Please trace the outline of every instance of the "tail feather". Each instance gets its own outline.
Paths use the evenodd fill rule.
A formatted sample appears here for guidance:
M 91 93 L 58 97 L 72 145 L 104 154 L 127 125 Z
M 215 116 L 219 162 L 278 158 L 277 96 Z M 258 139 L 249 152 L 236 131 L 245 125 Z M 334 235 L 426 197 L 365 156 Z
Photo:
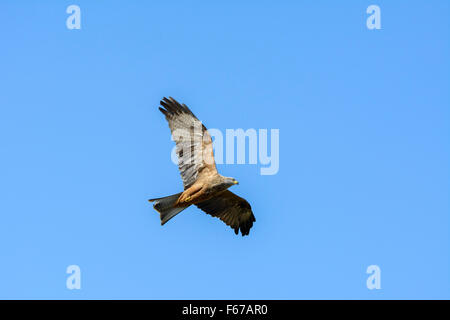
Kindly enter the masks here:
M 161 198 L 149 199 L 150 202 L 154 202 L 153 206 L 155 210 L 160 213 L 161 225 L 163 225 L 172 218 L 182 211 L 188 207 L 174 207 L 175 203 L 181 194 L 181 192 L 176 194 Z

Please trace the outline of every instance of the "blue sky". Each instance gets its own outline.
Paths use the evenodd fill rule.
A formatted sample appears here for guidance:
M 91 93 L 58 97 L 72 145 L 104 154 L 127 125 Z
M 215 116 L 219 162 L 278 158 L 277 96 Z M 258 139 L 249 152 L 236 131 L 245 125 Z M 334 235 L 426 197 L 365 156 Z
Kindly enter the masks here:
M 252 1 L 143 2 L 139 1 L 3 1 L 0 5 L 1 64 L 0 93 L 0 298 L 84 299 L 434 299 L 450 298 L 449 183 L 450 29 L 448 1 Z M 248 238 L 237 237 L 225 224 L 191 207 L 163 227 L 147 199 L 179 192 L 182 186 L 177 167 L 169 160 L 173 145 L 166 122 L 156 107 L 163 96 L 172 96 L 190 106 L 207 127 L 223 130 L 230 128 L 280 129 L 280 170 L 275 176 L 260 176 L 260 165 L 218 165 L 221 174 L 234 177 L 241 183 L 232 190 L 250 201 L 257 220 Z M 366 29 L 366 8 L 373 3 L 381 6 L 381 30 Z M 66 289 L 66 267 L 77 264 L 81 269 L 81 290 Z M 66 29 L 67 7 L 73 3 L 81 7 L 81 30 Z M 368 265 L 378 265 L 381 270 L 381 290 L 369 290 L 366 286 Z

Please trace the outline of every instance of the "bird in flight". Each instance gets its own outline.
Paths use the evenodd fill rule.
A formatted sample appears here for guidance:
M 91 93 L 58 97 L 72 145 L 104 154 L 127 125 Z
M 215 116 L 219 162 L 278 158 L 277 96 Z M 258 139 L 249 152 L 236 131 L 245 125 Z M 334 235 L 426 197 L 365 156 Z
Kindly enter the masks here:
M 181 104 L 171 97 L 161 99 L 159 110 L 164 114 L 168 122 L 172 137 L 176 144 L 176 153 L 178 157 L 178 166 L 183 181 L 184 191 L 176 194 L 160 198 L 150 199 L 149 202 L 154 202 L 153 206 L 160 214 L 161 226 L 189 206 L 194 205 L 211 216 L 217 217 L 234 230 L 235 234 L 241 232 L 242 236 L 248 235 L 255 219 L 250 204 L 244 199 L 231 192 L 228 188 L 238 183 L 234 178 L 221 176 L 217 171 L 214 158 L 212 140 L 206 128 L 185 104 Z

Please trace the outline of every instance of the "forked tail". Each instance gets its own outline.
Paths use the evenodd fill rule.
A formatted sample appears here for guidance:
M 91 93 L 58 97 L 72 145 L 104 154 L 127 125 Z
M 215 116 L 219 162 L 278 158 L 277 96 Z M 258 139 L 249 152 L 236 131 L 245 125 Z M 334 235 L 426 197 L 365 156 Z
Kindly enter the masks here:
M 172 218 L 189 206 L 181 207 L 174 207 L 174 205 L 177 200 L 182 193 L 181 192 L 176 194 L 161 198 L 149 199 L 150 202 L 154 202 L 153 206 L 155 210 L 160 213 L 161 225 L 163 225 Z

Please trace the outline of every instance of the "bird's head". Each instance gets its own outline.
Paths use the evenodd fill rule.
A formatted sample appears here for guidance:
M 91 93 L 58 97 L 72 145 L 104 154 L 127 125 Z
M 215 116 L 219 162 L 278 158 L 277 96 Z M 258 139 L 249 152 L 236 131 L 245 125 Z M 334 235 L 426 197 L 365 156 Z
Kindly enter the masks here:
M 225 183 L 227 187 L 230 187 L 234 185 L 239 184 L 238 181 L 231 177 L 225 177 L 224 180 L 224 185 Z

